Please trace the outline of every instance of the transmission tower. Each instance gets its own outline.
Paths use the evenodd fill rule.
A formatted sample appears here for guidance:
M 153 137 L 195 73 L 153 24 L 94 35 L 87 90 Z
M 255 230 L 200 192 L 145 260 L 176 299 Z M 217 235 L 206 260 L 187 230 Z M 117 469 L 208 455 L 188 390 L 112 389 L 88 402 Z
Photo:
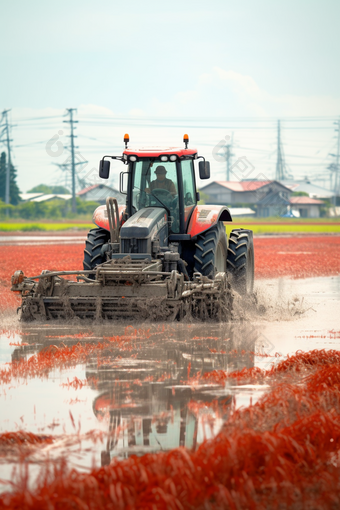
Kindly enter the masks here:
M 336 161 L 335 165 L 336 165 L 335 169 L 334 190 L 334 202 L 336 206 L 336 198 L 339 194 L 340 182 L 340 116 L 337 122 L 334 123 L 338 126 L 337 127 L 336 131 L 338 132 L 337 141 L 337 146 Z
M 3 132 L 4 133 L 6 133 L 6 140 L 5 142 L 7 146 L 7 162 L 6 175 L 5 198 L 5 202 L 6 204 L 10 204 L 10 182 L 11 160 L 11 153 L 10 142 L 13 140 L 10 140 L 9 129 L 8 114 L 11 110 L 4 110 L 2 113 L 2 119 L 4 119 L 5 125 Z M 6 210 L 6 214 L 8 217 L 9 213 L 9 211 L 7 208 Z
M 233 153 L 232 155 L 233 138 L 233 134 L 234 134 L 233 132 L 231 138 L 230 143 L 229 143 L 225 145 L 226 165 L 226 180 L 229 181 L 230 179 L 230 175 L 231 159 L 234 155 Z
M 330 188 L 334 190 L 333 203 L 334 207 L 336 207 L 336 203 L 337 197 L 340 193 L 340 116 L 339 119 L 333 123 L 338 127 L 334 130 L 337 131 L 337 147 L 336 154 L 329 154 L 336 160 L 327 167 L 331 171 L 330 178 Z M 334 172 L 334 184 L 332 187 L 332 175 Z
M 281 129 L 280 120 L 278 120 L 277 129 L 277 155 L 276 170 L 275 179 L 279 181 L 285 179 L 285 165 L 282 146 L 281 141 Z
M 77 110 L 73 108 L 67 109 L 69 119 L 62 122 L 70 124 L 70 141 L 71 163 L 72 189 L 72 212 L 77 213 L 76 200 L 75 167 L 76 167 L 75 158 L 75 151 L 74 138 L 76 138 L 76 135 L 74 135 L 75 123 L 79 123 L 73 117 L 73 113 L 77 111 Z

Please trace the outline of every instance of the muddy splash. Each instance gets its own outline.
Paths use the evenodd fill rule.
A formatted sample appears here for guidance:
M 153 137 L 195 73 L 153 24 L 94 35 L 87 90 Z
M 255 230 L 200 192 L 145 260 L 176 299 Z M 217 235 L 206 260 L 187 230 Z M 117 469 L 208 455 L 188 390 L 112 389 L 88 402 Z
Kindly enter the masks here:
M 296 292 L 292 295 L 291 292 L 277 285 L 271 285 L 270 281 L 263 281 L 257 282 L 253 295 L 249 296 L 241 296 L 234 292 L 232 320 L 236 320 L 256 321 L 260 320 L 267 321 L 287 321 L 296 320 L 310 310 L 314 310 L 312 304 L 302 295 Z

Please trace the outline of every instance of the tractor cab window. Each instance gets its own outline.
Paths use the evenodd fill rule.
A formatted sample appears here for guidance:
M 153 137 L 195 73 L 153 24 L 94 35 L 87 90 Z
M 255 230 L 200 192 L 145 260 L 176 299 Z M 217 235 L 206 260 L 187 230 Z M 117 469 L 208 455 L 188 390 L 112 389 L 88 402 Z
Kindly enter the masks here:
M 179 214 L 177 174 L 175 162 L 169 162 L 153 161 L 149 159 L 144 159 L 135 163 L 132 170 L 133 174 L 132 185 L 132 200 L 133 210 L 137 211 L 145 207 L 163 207 L 169 211 L 172 219 L 172 224 L 171 231 L 175 233 L 179 232 Z
M 182 167 L 183 189 L 184 203 L 184 209 L 185 227 L 189 219 L 192 211 L 196 204 L 196 193 L 194 173 L 193 162 L 192 160 L 183 160 L 181 165 Z

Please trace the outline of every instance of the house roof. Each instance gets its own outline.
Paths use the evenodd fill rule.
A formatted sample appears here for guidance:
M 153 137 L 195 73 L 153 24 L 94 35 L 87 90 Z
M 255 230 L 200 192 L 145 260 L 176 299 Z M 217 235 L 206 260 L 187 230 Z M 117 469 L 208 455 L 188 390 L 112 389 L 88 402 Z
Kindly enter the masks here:
M 27 200 L 31 200 L 37 197 L 42 196 L 45 194 L 41 192 L 35 192 L 33 193 L 20 193 L 20 198 L 25 201 Z
M 30 200 L 33 202 L 38 202 L 38 203 L 54 199 L 58 199 L 69 200 L 73 197 L 72 196 L 71 194 L 44 194 Z
M 244 207 L 237 208 L 229 207 L 229 211 L 232 217 L 236 216 L 255 215 L 256 213 L 253 209 Z
M 254 191 L 259 189 L 267 185 L 272 183 L 276 183 L 285 188 L 287 187 L 278 181 L 272 180 L 245 180 L 243 181 L 214 181 L 201 189 L 203 190 L 209 186 L 213 184 L 217 184 L 228 189 L 235 192 L 241 192 Z
M 80 196 L 84 195 L 92 190 L 99 188 L 100 189 L 106 188 L 116 193 L 119 193 L 119 191 L 111 187 L 104 184 L 96 184 L 83 189 L 76 194 L 79 196 Z
M 325 198 L 331 198 L 334 194 L 333 192 L 320 186 L 314 184 L 307 180 L 296 181 L 292 180 L 280 180 L 279 182 L 294 192 L 305 192 L 309 194 L 309 196 L 314 198 L 318 197 Z
M 296 196 L 290 198 L 290 203 L 294 205 L 296 204 L 307 205 L 324 205 L 324 202 L 320 200 L 312 198 L 305 196 Z
M 233 191 L 239 192 L 248 191 L 252 191 L 260 188 L 274 181 L 239 181 L 241 182 L 233 181 L 215 181 L 215 183 L 232 190 Z

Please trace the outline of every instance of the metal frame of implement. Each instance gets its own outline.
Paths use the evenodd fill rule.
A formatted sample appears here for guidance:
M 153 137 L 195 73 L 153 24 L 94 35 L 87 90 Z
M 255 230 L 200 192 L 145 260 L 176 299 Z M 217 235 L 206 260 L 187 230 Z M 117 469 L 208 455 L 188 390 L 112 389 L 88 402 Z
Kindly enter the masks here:
M 72 271 L 43 271 L 41 275 L 26 278 L 20 270 L 12 276 L 12 291 L 21 293 L 22 297 L 21 313 L 24 321 L 39 319 L 71 319 L 77 317 L 81 319 L 104 319 L 117 320 L 121 318 L 164 320 L 182 319 L 187 316 L 204 320 L 212 318 L 221 320 L 231 313 L 232 303 L 232 295 L 226 273 L 218 273 L 213 281 L 197 272 L 192 281 L 185 281 L 184 276 L 175 270 L 169 273 L 161 271 L 162 265 L 161 260 L 133 260 L 128 256 L 122 259 L 111 260 L 100 265 L 94 270 Z M 64 277 L 75 276 L 77 281 L 70 281 Z M 90 274 L 95 275 L 95 280 L 88 278 Z

